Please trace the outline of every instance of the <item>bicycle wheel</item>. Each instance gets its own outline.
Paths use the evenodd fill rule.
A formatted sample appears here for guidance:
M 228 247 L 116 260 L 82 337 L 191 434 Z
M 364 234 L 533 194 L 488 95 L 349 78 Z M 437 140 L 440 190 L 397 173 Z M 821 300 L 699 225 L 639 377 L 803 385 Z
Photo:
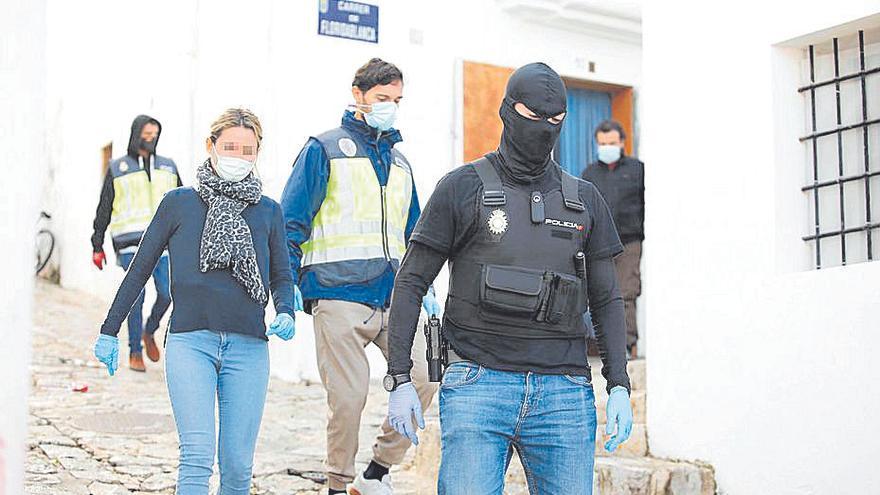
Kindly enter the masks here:
M 53 233 L 46 229 L 42 229 L 37 232 L 35 242 L 36 264 L 35 269 L 35 273 L 38 274 L 46 267 L 50 259 L 54 249 L 55 239 Z

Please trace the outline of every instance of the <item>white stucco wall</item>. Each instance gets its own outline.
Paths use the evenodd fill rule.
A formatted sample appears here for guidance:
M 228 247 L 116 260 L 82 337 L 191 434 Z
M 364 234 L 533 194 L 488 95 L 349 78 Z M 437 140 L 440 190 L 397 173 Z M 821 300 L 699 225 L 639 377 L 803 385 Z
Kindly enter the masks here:
M 640 87 L 640 48 L 637 44 L 596 38 L 574 31 L 553 29 L 501 11 L 495 1 L 444 3 L 380 1 L 379 45 L 317 36 L 317 2 L 258 1 L 254 2 L 160 2 L 147 7 L 102 1 L 92 5 L 104 13 L 99 17 L 79 16 L 77 25 L 65 22 L 83 7 L 56 0 L 49 1 L 51 91 L 48 102 L 54 178 L 50 201 L 63 218 L 56 221 L 62 240 L 62 284 L 106 295 L 108 303 L 123 274 L 115 266 L 100 273 L 91 266 L 89 238 L 100 185 L 100 147 L 113 140 L 115 157 L 125 150 L 131 118 L 138 113 L 150 113 L 164 124 L 158 153 L 174 158 L 182 170 L 185 183 L 192 184 L 194 167 L 205 158 L 203 145 L 210 122 L 226 107 L 242 105 L 252 108 L 262 119 L 265 137 L 258 165 L 268 195 L 278 199 L 297 153 L 309 136 L 337 125 L 350 96 L 350 83 L 356 68 L 376 55 L 397 64 L 404 73 L 406 87 L 398 125 L 406 141 L 399 146 L 412 162 L 421 201 L 426 201 L 437 179 L 461 162 L 460 61 L 467 60 L 513 67 L 542 59 L 565 76 Z M 286 378 L 317 380 L 310 318 L 298 314 L 298 336 L 292 343 L 272 343 L 273 373 Z M 385 368 L 378 351 L 371 354 L 374 376 L 382 376 Z M 583 60 L 596 62 L 596 73 L 587 73 Z M 445 294 L 445 276 L 437 284 L 441 297 Z M 411 36 L 422 39 L 421 44 L 411 43 Z
M 644 69 L 642 157 L 654 166 L 647 178 L 647 237 L 653 242 L 647 255 L 648 321 L 648 425 L 650 450 L 655 455 L 706 460 L 714 464 L 720 489 L 727 494 L 864 494 L 878 491 L 880 475 L 874 465 L 880 454 L 880 427 L 875 419 L 880 403 L 876 354 L 880 349 L 877 319 L 879 262 L 811 271 L 811 252 L 800 238 L 808 229 L 808 202 L 799 188 L 807 182 L 804 151 L 796 136 L 805 134 L 802 98 L 794 91 L 801 82 L 801 50 L 783 42 L 879 12 L 877 1 L 799 2 L 795 1 L 704 3 L 669 1 L 644 6 Z
M 38 188 L 46 169 L 43 129 L 43 95 L 45 75 L 45 1 L 14 0 L 5 3 L 0 21 L 0 112 L 0 145 L 5 188 L 0 198 L 0 274 L 0 341 L 0 417 L 0 495 L 21 493 L 24 477 L 24 457 L 26 452 L 27 396 L 30 384 L 28 368 L 31 354 L 30 343 L 34 258 L 33 247 L 34 229 L 38 216 Z

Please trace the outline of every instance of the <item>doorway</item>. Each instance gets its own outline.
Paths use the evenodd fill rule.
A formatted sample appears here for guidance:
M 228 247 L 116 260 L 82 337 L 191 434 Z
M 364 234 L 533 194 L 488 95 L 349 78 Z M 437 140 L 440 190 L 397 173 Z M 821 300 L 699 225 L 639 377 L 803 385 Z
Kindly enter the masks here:
M 595 160 L 595 142 L 592 133 L 601 120 L 610 118 L 620 122 L 628 136 L 633 136 L 633 92 L 631 87 L 563 77 L 567 87 L 568 111 L 557 147 L 554 151 L 554 157 L 563 168 L 573 175 L 579 176 L 585 167 Z M 462 74 L 463 98 L 463 163 L 470 162 L 497 148 L 502 130 L 502 125 L 498 111 L 504 95 L 508 79 L 514 68 L 464 61 Z M 626 139 L 625 152 L 631 156 L 633 139 Z

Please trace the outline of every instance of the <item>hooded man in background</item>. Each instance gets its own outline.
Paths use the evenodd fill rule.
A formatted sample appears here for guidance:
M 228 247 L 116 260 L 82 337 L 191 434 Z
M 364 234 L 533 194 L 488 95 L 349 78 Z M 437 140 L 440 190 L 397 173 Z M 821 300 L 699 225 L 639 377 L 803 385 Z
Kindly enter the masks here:
M 106 256 L 103 247 L 106 230 L 109 226 L 113 247 L 118 265 L 126 271 L 131 264 L 144 231 L 151 220 L 159 203 L 166 192 L 182 185 L 174 160 L 155 154 L 161 131 L 161 123 L 148 115 L 139 115 L 132 122 L 127 154 L 110 162 L 104 181 L 93 225 L 94 231 L 91 239 L 93 250 L 93 263 L 101 271 L 106 263 Z M 163 254 L 153 272 L 153 276 L 157 297 L 145 327 L 143 323 L 142 309 L 144 300 L 143 290 L 133 306 L 127 320 L 130 352 L 129 365 L 132 370 L 142 372 L 146 371 L 142 355 L 142 340 L 148 356 L 154 363 L 160 359 L 160 353 L 153 336 L 159 325 L 161 319 L 171 304 L 168 256 Z

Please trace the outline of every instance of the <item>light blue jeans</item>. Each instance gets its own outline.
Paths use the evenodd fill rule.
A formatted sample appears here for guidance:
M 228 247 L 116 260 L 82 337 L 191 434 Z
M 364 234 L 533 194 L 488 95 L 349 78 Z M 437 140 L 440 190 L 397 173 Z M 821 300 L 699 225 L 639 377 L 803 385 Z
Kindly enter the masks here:
M 178 495 L 207 495 L 214 462 L 216 441 L 219 436 L 219 448 L 216 452 L 219 461 L 220 481 L 219 495 L 247 495 L 250 491 L 254 453 L 265 401 L 269 375 L 269 358 L 267 342 L 258 338 L 230 332 L 200 331 L 168 334 L 166 346 L 166 380 L 179 437 Z M 215 429 L 215 403 L 219 412 L 219 435 Z
M 130 353 L 142 353 L 142 333 L 152 334 L 159 328 L 161 319 L 172 303 L 170 292 L 169 271 L 169 260 L 167 256 L 161 256 L 153 272 L 152 277 L 155 285 L 157 296 L 145 326 L 144 326 L 142 313 L 145 296 L 144 289 L 135 301 L 127 318 Z M 121 253 L 118 258 L 120 266 L 127 272 L 134 257 L 134 253 Z
M 440 389 L 440 409 L 442 454 L 438 485 L 439 495 L 502 494 L 505 473 L 515 449 L 525 470 L 530 494 L 590 495 L 592 491 L 594 452 L 597 425 L 594 393 L 588 377 L 499 371 L 486 368 L 471 362 L 453 363 L 445 372 Z

